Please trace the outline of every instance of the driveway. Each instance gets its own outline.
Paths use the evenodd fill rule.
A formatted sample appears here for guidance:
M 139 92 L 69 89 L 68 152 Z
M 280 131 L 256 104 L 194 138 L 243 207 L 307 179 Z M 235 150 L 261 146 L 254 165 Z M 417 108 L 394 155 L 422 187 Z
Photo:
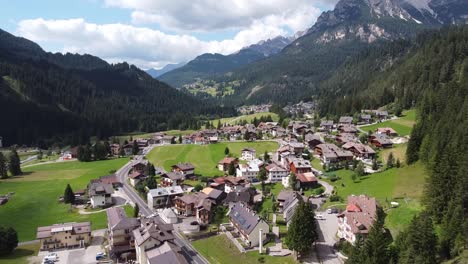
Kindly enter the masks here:
M 54 264 L 95 264 L 96 262 L 95 257 L 98 252 L 104 252 L 102 246 L 103 240 L 104 242 L 105 228 L 100 230 L 96 230 L 92 232 L 92 238 L 91 245 L 86 248 L 74 249 L 66 249 L 55 251 L 59 258 L 59 261 Z M 40 252 L 39 255 L 41 259 L 45 256 L 49 254 L 49 252 Z
M 341 264 L 343 263 L 334 252 L 333 247 L 334 243 L 337 241 L 336 234 L 338 227 L 337 214 L 329 214 L 325 212 L 316 212 L 316 214 L 322 214 L 325 219 L 323 220 L 317 220 L 319 227 L 319 238 L 316 244 L 318 258 L 322 263 L 327 264 Z

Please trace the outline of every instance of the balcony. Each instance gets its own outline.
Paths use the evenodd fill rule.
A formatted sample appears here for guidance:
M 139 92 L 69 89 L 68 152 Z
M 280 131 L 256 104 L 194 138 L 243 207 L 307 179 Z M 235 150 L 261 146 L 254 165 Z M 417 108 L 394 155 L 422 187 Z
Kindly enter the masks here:
M 61 243 L 61 241 L 57 239 L 52 239 L 54 240 L 47 240 L 43 241 L 43 244 L 46 245 Z

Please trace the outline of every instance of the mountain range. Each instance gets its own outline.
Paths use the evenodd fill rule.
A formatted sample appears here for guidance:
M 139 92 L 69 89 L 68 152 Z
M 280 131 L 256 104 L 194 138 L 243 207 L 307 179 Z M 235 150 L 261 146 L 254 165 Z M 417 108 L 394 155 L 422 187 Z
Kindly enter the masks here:
M 181 67 L 185 65 L 187 63 L 182 62 L 180 63 L 172 64 L 168 64 L 163 67 L 164 68 L 159 69 L 151 68 L 145 71 L 154 78 L 156 78 L 168 72 L 176 69 Z
M 206 53 L 198 56 L 193 60 L 189 62 L 185 65 L 174 70 L 168 72 L 159 76 L 158 79 L 174 87 L 180 88 L 184 85 L 193 83 L 198 79 L 211 79 L 245 65 L 265 58 L 276 54 L 281 51 L 284 47 L 291 43 L 297 35 L 296 35 L 289 38 L 281 36 L 266 40 L 260 42 L 243 48 L 238 52 L 228 55 Z
M 283 48 L 276 55 L 254 60 L 245 60 L 240 64 L 230 67 L 224 68 L 219 65 L 226 56 L 202 55 L 182 68 L 165 74 L 159 79 L 177 87 L 189 83 L 195 78 L 202 78 L 221 83 L 237 82 L 242 83 L 231 96 L 222 98 L 223 103 L 232 105 L 271 102 L 285 103 L 309 99 L 318 93 L 318 87 L 321 82 L 331 78 L 335 71 L 349 59 L 359 54 L 370 46 L 386 41 L 392 41 L 413 38 L 419 33 L 425 30 L 438 28 L 445 25 L 466 24 L 468 20 L 468 6 L 464 0 L 340 0 L 333 10 L 322 13 L 315 24 L 300 37 L 296 39 Z
M 206 102 L 202 104 L 196 99 L 154 79 L 143 71 L 132 65 L 125 63 L 111 65 L 95 56 L 87 55 L 48 53 L 35 43 L 23 38 L 16 37 L 7 32 L 0 30 L 0 111 L 2 115 L 2 126 L 0 126 L 0 133 L 6 145 L 18 143 L 43 145 L 47 142 L 84 143 L 91 135 L 108 136 L 131 131 L 148 131 L 165 130 L 171 128 L 198 128 L 196 116 L 200 114 L 208 116 L 213 113 L 222 114 L 222 109 Z

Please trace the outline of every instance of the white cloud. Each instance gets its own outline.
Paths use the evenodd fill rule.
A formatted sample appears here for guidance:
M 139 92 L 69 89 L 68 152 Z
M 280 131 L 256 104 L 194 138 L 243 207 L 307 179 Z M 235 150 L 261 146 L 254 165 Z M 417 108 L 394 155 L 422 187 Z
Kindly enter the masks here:
M 281 26 L 285 26 L 295 30 L 303 30 L 309 27 L 316 18 L 318 14 L 318 5 L 330 9 L 337 0 L 193 0 L 189 1 L 183 0 L 105 0 L 106 6 L 124 8 L 132 10 L 132 22 L 136 24 L 158 24 L 165 29 L 184 31 L 190 30 L 195 31 L 203 31 L 233 29 L 231 28 L 241 29 L 249 27 L 254 21 L 263 20 L 269 17 L 274 17 L 274 20 L 282 22 Z
M 18 23 L 17 34 L 37 42 L 44 47 L 55 47 L 60 52 L 87 53 L 98 56 L 110 62 L 126 61 L 143 68 L 155 67 L 159 68 L 168 63 L 176 63 L 190 60 L 203 53 L 214 53 L 229 54 L 237 51 L 243 47 L 280 35 L 287 35 L 310 28 L 322 11 L 316 6 L 329 7 L 337 0 L 171 0 L 104 0 L 106 6 L 130 9 L 133 25 L 121 24 L 96 24 L 87 22 L 82 18 L 58 20 L 47 20 L 42 18 L 23 20 Z M 238 33 L 232 38 L 219 41 L 203 41 L 192 36 L 193 31 L 204 32 L 209 32 L 213 34 L 223 33 L 223 30 L 234 30 Z M 161 30 L 155 30 L 143 26 L 147 24 L 157 24 Z M 164 33 L 169 29 L 176 34 Z
M 106 24 L 100 25 L 86 22 L 83 18 L 63 20 L 47 20 L 40 18 L 21 21 L 16 32 L 22 36 L 45 46 L 49 45 L 62 47 L 58 52 L 87 53 L 98 56 L 111 62 L 127 61 L 144 68 L 155 67 L 161 67 L 168 63 L 173 62 L 187 61 L 192 59 L 196 56 L 206 52 L 228 54 L 232 53 L 245 46 L 285 33 L 282 29 L 259 22 L 254 22 L 250 28 L 239 32 L 233 39 L 218 41 L 202 41 L 192 36 L 184 34 L 180 35 L 171 35 L 160 31 L 147 28 L 121 24 Z

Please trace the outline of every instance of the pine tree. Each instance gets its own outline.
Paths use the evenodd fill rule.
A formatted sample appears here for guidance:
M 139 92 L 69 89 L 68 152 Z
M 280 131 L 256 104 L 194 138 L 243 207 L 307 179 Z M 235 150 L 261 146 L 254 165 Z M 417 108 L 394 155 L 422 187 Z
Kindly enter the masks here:
M 297 186 L 297 179 L 295 173 L 292 172 L 289 177 L 288 180 L 289 187 L 293 189 L 294 190 L 296 190 Z
M 397 158 L 395 166 L 397 167 L 395 168 L 400 168 L 401 166 L 401 162 L 399 158 Z
M 145 186 L 149 188 L 150 189 L 155 189 L 157 188 L 157 184 L 155 176 L 149 176 L 145 181 Z
M 8 176 L 8 172 L 7 161 L 5 157 L 1 151 L 0 154 L 0 178 L 2 179 L 6 179 Z
M 11 175 L 14 176 L 21 175 L 22 173 L 20 159 L 16 149 L 13 149 L 10 155 L 9 164 L 9 170 Z
M 266 169 L 263 167 L 261 168 L 260 168 L 259 172 L 257 176 L 257 177 L 261 182 L 265 182 L 268 178 Z
M 385 214 L 382 208 L 378 207 L 376 214 L 376 219 L 373 224 L 365 241 L 362 250 L 366 260 L 364 263 L 383 264 L 388 264 L 390 260 L 391 255 L 390 248 L 392 241 L 391 237 L 389 233 L 384 226 L 385 218 Z
M 118 155 L 121 157 L 124 157 L 125 156 L 125 152 L 123 146 L 120 146 Z
M 218 120 L 217 128 L 218 130 L 221 129 L 221 122 L 222 121 Z
M 315 214 L 311 204 L 303 201 L 300 198 L 300 201 L 291 220 L 291 223 L 288 229 L 288 232 L 286 236 L 286 243 L 288 248 L 296 252 L 301 255 L 309 251 L 313 244 L 318 238 L 318 236 L 315 218 Z
M 377 169 L 378 171 L 379 167 L 376 159 L 373 159 L 372 164 L 372 170 L 376 171 Z
M 139 216 L 139 206 L 136 202 L 133 213 L 133 217 L 135 217 L 135 218 Z
M 67 184 L 66 189 L 65 188 L 63 199 L 64 197 L 64 203 L 71 204 L 73 204 L 75 200 L 75 196 L 70 185 L 71 184 Z
M 133 155 L 137 155 L 139 153 L 139 149 L 138 145 L 136 141 L 133 141 L 132 151 Z
M 0 247 L 0 256 L 5 256 L 11 254 L 12 251 L 17 247 L 18 243 L 18 238 L 17 233 L 12 227 L 8 228 L 0 227 L 0 242 L 1 240 Z
M 226 147 L 224 151 L 224 153 L 227 157 L 229 155 L 230 151 L 228 147 Z
M 228 171 L 228 175 L 235 176 L 236 174 L 236 169 L 234 161 L 233 161 L 229 164 Z
M 265 162 L 269 162 L 270 160 L 270 156 L 267 151 L 265 151 L 264 156 L 264 160 Z
M 180 134 L 178 138 L 178 143 L 181 144 L 182 144 L 182 140 L 183 142 L 182 137 Z
M 394 164 L 394 159 L 393 152 L 390 152 L 387 159 L 387 168 L 393 168 Z
M 364 176 L 365 175 L 365 171 L 364 164 L 361 162 L 359 162 L 356 168 L 355 172 L 358 177 Z
M 148 175 L 151 176 L 155 176 L 156 174 L 156 170 L 153 164 L 152 163 L 148 163 Z

